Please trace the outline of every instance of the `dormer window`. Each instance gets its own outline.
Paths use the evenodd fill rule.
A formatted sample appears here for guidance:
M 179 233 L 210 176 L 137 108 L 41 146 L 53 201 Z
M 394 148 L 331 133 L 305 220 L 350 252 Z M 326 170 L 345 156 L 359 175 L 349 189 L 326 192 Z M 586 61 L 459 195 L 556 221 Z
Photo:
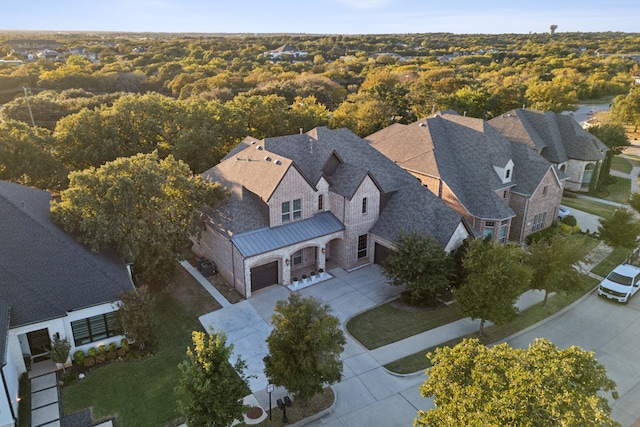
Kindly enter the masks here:
M 323 210 L 323 196 L 324 195 L 320 194 L 318 196 L 318 210 L 321 211 Z
M 505 179 L 509 179 L 511 174 L 511 169 L 507 169 L 505 173 Z

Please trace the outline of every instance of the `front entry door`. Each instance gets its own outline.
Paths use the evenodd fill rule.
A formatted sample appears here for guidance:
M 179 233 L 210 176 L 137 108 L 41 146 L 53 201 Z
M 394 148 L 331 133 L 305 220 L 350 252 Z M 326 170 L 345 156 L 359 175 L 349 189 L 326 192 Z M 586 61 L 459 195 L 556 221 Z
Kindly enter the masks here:
M 40 356 L 47 356 L 50 350 L 51 340 L 47 328 L 27 333 L 27 337 L 31 354 L 33 358 Z

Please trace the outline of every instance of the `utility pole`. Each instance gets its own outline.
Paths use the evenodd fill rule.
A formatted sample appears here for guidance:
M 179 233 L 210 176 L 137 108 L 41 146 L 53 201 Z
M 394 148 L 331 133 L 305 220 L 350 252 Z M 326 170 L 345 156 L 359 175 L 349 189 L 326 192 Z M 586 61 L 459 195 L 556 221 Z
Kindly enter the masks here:
M 32 127 L 35 127 L 35 124 L 29 99 L 28 94 L 31 92 L 25 87 L 23 87 L 25 95 L 26 102 L 27 104 L 30 117 L 32 125 Z

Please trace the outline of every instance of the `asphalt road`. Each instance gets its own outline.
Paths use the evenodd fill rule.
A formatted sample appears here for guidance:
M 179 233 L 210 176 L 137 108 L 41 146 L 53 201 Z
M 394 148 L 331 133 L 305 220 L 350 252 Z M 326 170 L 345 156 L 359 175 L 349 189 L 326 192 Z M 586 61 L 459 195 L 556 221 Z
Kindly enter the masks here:
M 637 295 L 626 305 L 611 301 L 594 294 L 564 313 L 508 341 L 514 347 L 526 348 L 536 337 L 545 337 L 561 348 L 577 345 L 588 351 L 593 351 L 598 361 L 605 366 L 608 375 L 616 382 L 619 399 L 611 402 L 613 418 L 626 427 L 640 425 L 640 299 Z

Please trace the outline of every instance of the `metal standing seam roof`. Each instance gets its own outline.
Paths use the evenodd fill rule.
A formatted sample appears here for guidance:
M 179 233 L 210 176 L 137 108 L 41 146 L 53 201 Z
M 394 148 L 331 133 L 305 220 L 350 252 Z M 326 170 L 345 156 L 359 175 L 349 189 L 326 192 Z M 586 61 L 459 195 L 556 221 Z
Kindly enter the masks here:
M 315 215 L 314 217 L 271 228 L 264 228 L 235 236 L 231 239 L 233 243 L 239 250 L 243 257 L 248 257 L 257 255 L 333 233 L 344 230 L 345 226 L 330 212 L 324 212 Z

